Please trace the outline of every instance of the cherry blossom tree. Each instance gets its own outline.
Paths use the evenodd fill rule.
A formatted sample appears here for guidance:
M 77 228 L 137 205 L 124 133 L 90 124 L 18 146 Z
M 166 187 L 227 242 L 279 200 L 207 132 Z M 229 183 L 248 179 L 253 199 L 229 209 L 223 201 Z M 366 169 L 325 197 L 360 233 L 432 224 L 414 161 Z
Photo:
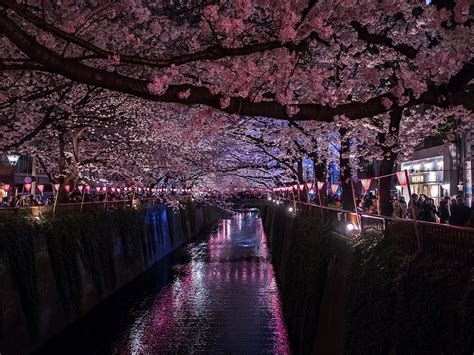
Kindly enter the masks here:
M 428 133 L 454 115 L 464 123 L 473 119 L 474 97 L 472 81 L 474 77 L 472 7 L 467 0 L 450 1 L 436 0 L 427 3 L 397 0 L 367 1 L 242 0 L 198 3 L 190 1 L 152 3 L 136 0 L 95 2 L 90 1 L 67 5 L 48 0 L 0 0 L 0 69 L 4 87 L 0 93 L 1 114 L 17 101 L 34 103 L 13 114 L 29 120 L 31 130 L 19 132 L 18 125 L 11 126 L 3 149 L 28 142 L 37 134 L 61 120 L 53 106 L 67 90 L 97 90 L 98 94 L 120 101 L 132 102 L 122 117 L 150 140 L 135 152 L 145 161 L 153 155 L 153 141 L 160 141 L 160 135 L 140 130 L 153 124 L 153 112 L 156 106 L 167 125 L 169 114 L 182 112 L 171 122 L 198 135 L 195 144 L 185 145 L 189 141 L 183 136 L 176 140 L 177 147 L 165 149 L 170 163 L 179 155 L 180 162 L 188 161 L 176 175 L 181 175 L 190 167 L 201 175 L 221 169 L 224 174 L 243 170 L 264 180 L 273 166 L 269 159 L 278 149 L 278 162 L 308 156 L 325 163 L 331 134 L 342 134 L 347 146 L 343 153 L 358 152 L 355 156 L 382 161 L 380 174 L 390 173 L 400 154 L 410 154 L 417 142 L 420 128 Z M 92 140 L 92 132 L 78 127 L 90 125 L 89 117 L 81 113 L 64 125 L 70 130 Z M 265 119 L 285 122 L 272 129 L 265 135 L 254 135 L 255 123 Z M 121 122 L 117 121 L 93 129 L 107 141 Z M 380 179 L 381 209 L 385 213 L 389 195 L 389 182 Z M 350 178 L 350 170 L 357 170 L 358 159 L 343 158 L 344 179 Z M 207 149 L 195 149 L 209 130 L 213 132 L 228 132 L 202 141 Z M 134 152 L 133 145 L 117 144 L 119 155 L 125 151 Z M 235 130 L 242 117 L 252 118 L 244 129 Z M 89 103 L 99 112 L 102 105 L 98 97 Z M 88 146 L 99 152 L 108 146 L 98 147 L 99 138 Z M 195 118 L 185 110 L 202 112 L 204 119 Z M 64 101 L 74 115 L 82 109 Z M 232 156 L 226 146 L 235 146 L 240 154 Z M 257 170 L 255 162 L 264 162 L 269 169 Z M 246 150 L 255 153 L 253 163 L 246 154 Z M 80 94 L 73 100 L 80 104 Z M 211 157 L 221 157 L 210 162 Z

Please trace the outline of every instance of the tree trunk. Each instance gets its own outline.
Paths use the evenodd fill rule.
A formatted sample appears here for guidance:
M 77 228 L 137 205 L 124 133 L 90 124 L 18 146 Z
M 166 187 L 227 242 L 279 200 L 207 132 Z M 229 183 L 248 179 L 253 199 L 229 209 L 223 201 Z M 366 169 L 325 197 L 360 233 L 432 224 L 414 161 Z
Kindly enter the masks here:
M 326 185 L 327 181 L 326 166 L 327 162 L 325 158 L 319 164 L 317 157 L 317 153 L 313 153 L 312 157 L 314 170 L 314 173 L 316 181 L 322 182 L 326 183 L 319 193 L 320 198 L 321 196 L 321 201 L 319 201 L 320 204 L 325 206 L 327 203 L 326 204 L 327 198 L 327 187 Z M 317 190 L 317 183 L 314 188 L 316 192 Z
M 385 178 L 378 179 L 379 207 L 379 214 L 386 216 L 391 216 L 393 212 L 393 209 L 390 190 L 391 190 L 392 177 L 385 177 Z M 381 163 L 380 167 L 379 176 L 389 175 L 393 173 L 394 165 L 398 155 L 394 150 L 399 147 L 397 142 L 396 144 L 388 147 L 382 145 L 383 149 L 384 154 L 384 158 Z M 393 141 L 398 142 L 399 129 L 402 116 L 403 109 L 398 108 L 390 111 L 390 118 L 389 131 L 396 139 Z M 379 142 L 382 144 L 386 141 L 386 134 L 379 134 Z
M 343 209 L 350 211 L 354 211 L 355 208 L 351 182 L 350 152 L 350 140 L 345 138 L 347 130 L 343 128 L 339 130 L 341 140 L 340 163 L 340 177 L 342 192 L 342 196 L 341 200 Z
M 391 193 L 392 177 L 386 177 L 384 178 L 378 179 L 379 203 L 378 210 L 379 208 L 379 214 L 386 216 L 391 216 L 393 213 L 393 208 L 391 198 Z M 396 154 L 390 154 L 381 162 L 379 175 L 381 176 L 391 174 L 393 173 L 393 168 L 396 158 Z

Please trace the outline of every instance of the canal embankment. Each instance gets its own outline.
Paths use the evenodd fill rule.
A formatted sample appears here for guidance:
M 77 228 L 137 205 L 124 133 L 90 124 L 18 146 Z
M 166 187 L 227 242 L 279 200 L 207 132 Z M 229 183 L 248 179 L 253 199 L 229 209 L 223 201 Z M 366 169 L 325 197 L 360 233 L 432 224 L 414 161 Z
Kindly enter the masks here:
M 184 208 L 174 210 L 161 206 L 61 215 L 55 217 L 17 213 L 13 214 L 2 214 L 0 221 L 0 329 L 0 354 L 16 354 L 31 351 L 73 322 L 82 317 L 91 309 L 167 255 L 220 218 L 221 212 L 216 208 L 208 206 L 199 206 L 190 203 Z
M 323 218 L 319 210 L 301 205 L 295 213 L 291 213 L 281 205 L 270 205 L 261 209 L 282 299 L 284 315 L 294 353 L 307 354 L 472 354 L 474 349 L 474 274 L 471 266 L 427 253 L 408 253 L 392 240 L 381 232 L 364 233 L 352 240 L 343 239 L 334 234 L 330 221 Z

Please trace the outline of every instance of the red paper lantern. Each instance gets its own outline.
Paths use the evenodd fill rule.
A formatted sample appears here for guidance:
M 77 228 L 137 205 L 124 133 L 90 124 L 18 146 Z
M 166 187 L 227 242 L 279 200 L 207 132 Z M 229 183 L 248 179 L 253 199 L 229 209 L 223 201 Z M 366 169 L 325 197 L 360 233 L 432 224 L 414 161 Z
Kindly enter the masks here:
M 401 172 L 396 172 L 396 175 L 398 180 L 398 184 L 401 186 L 407 186 L 408 183 L 407 178 L 407 173 L 404 171 L 399 171 Z
M 318 181 L 317 184 L 318 191 L 321 191 L 322 190 L 324 186 L 324 182 L 320 181 Z
M 101 188 L 100 186 L 96 186 L 95 188 L 96 192 L 100 192 Z
M 30 192 L 32 184 L 24 184 L 24 188 L 28 191 L 26 192 Z
M 10 189 L 10 184 L 3 184 L 3 188 L 6 192 L 7 191 Z
M 111 191 L 114 192 L 116 191 L 116 188 L 115 187 L 111 187 Z
M 336 194 L 339 189 L 339 184 L 331 184 L 331 190 L 333 194 Z
M 61 184 L 57 183 L 53 185 L 55 186 L 54 187 L 56 191 L 59 191 L 60 185 Z
M 83 186 L 82 185 L 78 185 L 77 187 L 80 193 L 82 193 L 83 190 Z
M 361 182 L 363 190 L 366 192 L 370 189 L 370 187 L 372 179 L 370 178 L 366 179 L 361 179 Z
M 103 192 L 106 192 L 107 191 L 107 187 L 105 185 L 102 189 Z
M 64 185 L 64 188 L 67 193 L 69 193 L 71 188 L 70 185 Z
M 312 189 L 313 185 L 313 182 L 307 182 L 306 185 L 308 191 Z
M 91 188 L 89 185 L 85 185 L 86 192 L 89 193 Z
M 38 190 L 43 194 L 44 190 L 44 185 L 43 184 L 39 184 L 38 186 Z

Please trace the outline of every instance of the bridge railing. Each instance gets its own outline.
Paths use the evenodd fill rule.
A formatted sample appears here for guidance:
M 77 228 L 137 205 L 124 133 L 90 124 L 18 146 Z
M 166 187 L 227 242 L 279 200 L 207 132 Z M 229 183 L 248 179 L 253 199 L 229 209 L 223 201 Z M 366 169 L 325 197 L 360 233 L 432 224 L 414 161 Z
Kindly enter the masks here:
M 459 261 L 474 266 L 474 228 L 460 227 L 443 224 L 374 215 L 362 214 L 340 209 L 321 206 L 310 203 L 291 200 L 279 197 L 275 200 L 283 201 L 287 207 L 296 207 L 296 214 L 299 209 L 306 208 L 313 209 L 321 214 L 322 218 L 330 223 L 334 232 L 347 239 L 353 239 L 362 232 L 380 232 L 397 243 L 401 248 L 408 252 L 422 252 L 442 256 L 453 261 Z

